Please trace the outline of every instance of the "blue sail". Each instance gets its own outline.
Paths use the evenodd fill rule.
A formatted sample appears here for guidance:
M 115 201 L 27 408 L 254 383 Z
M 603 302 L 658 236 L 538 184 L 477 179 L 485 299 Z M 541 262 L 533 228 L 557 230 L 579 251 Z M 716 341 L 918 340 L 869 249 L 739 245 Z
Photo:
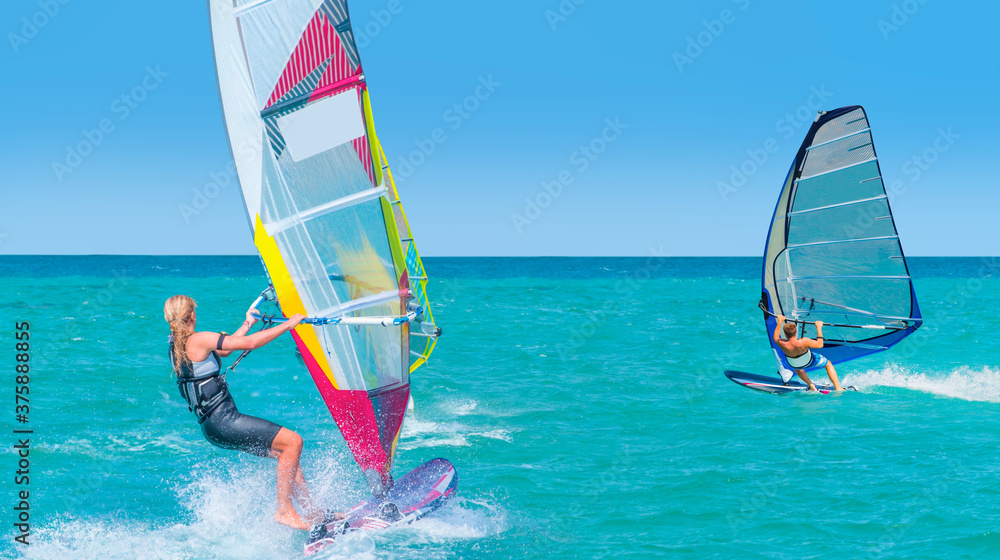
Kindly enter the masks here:
M 764 252 L 761 306 L 769 339 L 784 367 L 789 366 L 771 338 L 776 326 L 775 315 L 782 315 L 799 322 L 802 335 L 815 337 L 814 321 L 824 321 L 825 346 L 821 353 L 833 362 L 843 362 L 885 350 L 914 332 L 923 323 L 881 175 L 867 117 L 862 106 L 851 106 L 820 113 L 810 128 L 790 168 L 776 206 Z

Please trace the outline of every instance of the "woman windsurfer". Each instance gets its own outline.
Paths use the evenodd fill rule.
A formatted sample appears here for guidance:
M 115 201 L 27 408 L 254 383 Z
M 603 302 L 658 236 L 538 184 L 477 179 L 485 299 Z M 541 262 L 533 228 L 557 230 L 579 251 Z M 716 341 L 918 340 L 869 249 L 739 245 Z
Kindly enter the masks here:
M 239 413 L 222 374 L 220 359 L 237 350 L 257 349 L 297 326 L 304 316 L 298 313 L 277 326 L 248 335 L 248 331 L 256 321 L 252 308 L 246 312 L 246 320 L 234 334 L 196 331 L 196 302 L 186 295 L 175 295 L 167 300 L 164 307 L 164 317 L 171 327 L 170 358 L 181 394 L 197 417 L 205 438 L 216 446 L 247 452 L 260 456 L 277 458 L 277 511 L 274 517 L 276 522 L 298 529 L 308 530 L 311 526 L 295 509 L 292 502 L 293 496 L 305 510 L 311 521 L 319 521 L 323 512 L 313 507 L 299 462 L 303 444 L 302 438 L 296 433 L 269 421 Z

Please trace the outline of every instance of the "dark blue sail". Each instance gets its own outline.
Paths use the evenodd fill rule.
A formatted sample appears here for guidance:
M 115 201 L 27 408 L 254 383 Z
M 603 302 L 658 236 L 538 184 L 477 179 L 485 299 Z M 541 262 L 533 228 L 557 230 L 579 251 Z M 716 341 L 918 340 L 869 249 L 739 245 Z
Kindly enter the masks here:
M 920 327 L 922 321 L 912 283 L 888 201 L 865 110 L 859 105 L 820 113 L 798 151 L 779 196 L 765 248 L 761 300 L 768 337 L 785 367 L 789 366 L 771 339 L 778 314 L 799 322 L 801 334 L 815 337 L 814 321 L 824 322 L 825 345 L 821 353 L 834 362 L 843 362 L 888 349 Z

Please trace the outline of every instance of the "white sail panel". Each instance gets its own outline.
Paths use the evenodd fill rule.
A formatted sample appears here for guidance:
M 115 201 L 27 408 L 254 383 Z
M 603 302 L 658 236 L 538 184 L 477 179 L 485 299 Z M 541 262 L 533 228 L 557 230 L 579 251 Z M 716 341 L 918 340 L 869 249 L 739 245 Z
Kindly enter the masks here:
M 265 142 L 264 126 L 260 118 L 246 57 L 241 45 L 240 33 L 232 2 L 209 2 L 213 47 L 222 113 L 229 145 L 236 169 L 244 203 L 252 231 L 254 227 L 253 216 L 260 213 L 260 187 L 262 180 L 262 159 Z
M 259 110 L 266 105 L 287 64 L 300 41 L 304 31 L 324 0 L 272 0 L 264 3 L 257 2 L 249 4 L 250 9 L 242 8 L 237 12 L 248 63 L 254 79 L 255 93 Z

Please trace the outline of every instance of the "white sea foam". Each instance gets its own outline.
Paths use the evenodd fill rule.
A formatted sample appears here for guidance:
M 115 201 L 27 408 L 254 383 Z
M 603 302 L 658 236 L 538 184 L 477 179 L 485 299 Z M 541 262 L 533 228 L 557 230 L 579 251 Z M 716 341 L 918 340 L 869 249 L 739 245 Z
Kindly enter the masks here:
M 78 456 L 84 456 L 97 459 L 107 459 L 110 448 L 132 452 L 140 452 L 155 449 L 165 449 L 175 452 L 188 453 L 199 447 L 203 442 L 194 442 L 182 436 L 180 432 L 168 432 L 164 433 L 141 430 L 131 430 L 119 433 L 93 434 L 90 438 L 76 437 L 71 437 L 60 443 L 40 443 L 38 448 L 54 453 Z
M 421 420 L 414 414 L 410 414 L 404 418 L 401 437 L 404 438 L 412 438 L 427 434 L 433 433 L 437 431 L 441 423 Z
M 502 533 L 506 528 L 506 513 L 503 509 L 484 500 L 470 500 L 459 496 L 446 503 L 443 507 L 432 514 L 411 524 L 397 526 L 385 531 L 371 534 L 378 548 L 382 549 L 398 546 L 412 552 L 414 546 L 421 546 L 421 558 L 450 558 L 452 554 L 440 554 L 440 547 L 456 541 L 481 538 Z
M 204 558 L 271 559 L 286 558 L 302 545 L 303 537 L 292 530 L 275 524 L 271 518 L 274 508 L 272 492 L 265 492 L 260 480 L 226 481 L 210 476 L 185 488 L 180 500 L 191 511 L 176 523 L 152 526 L 148 523 L 122 519 L 66 519 L 57 521 L 54 527 L 42 527 L 36 532 L 33 527 L 33 542 L 23 556 L 30 559 L 62 558 L 140 559 Z
M 892 363 L 881 369 L 849 374 L 843 380 L 844 385 L 854 385 L 861 391 L 875 387 L 895 387 L 970 401 L 993 402 L 1000 402 L 1000 370 L 988 367 L 974 369 L 964 366 L 948 371 L 927 371 L 917 372 Z
M 410 450 L 423 447 L 466 447 L 471 445 L 467 439 L 461 434 L 453 434 L 419 439 L 411 441 L 402 441 L 398 444 L 398 448 L 402 450 Z
M 467 415 L 475 413 L 478 403 L 476 400 L 467 400 L 469 401 L 464 401 L 453 403 L 448 407 L 450 413 L 459 416 Z
M 91 440 L 70 437 L 62 443 L 49 444 L 47 443 L 39 443 L 38 449 L 56 453 L 61 453 L 71 455 L 81 455 L 92 458 L 102 459 L 106 457 L 107 453 L 105 448 L 96 446 Z
M 412 531 L 428 537 L 436 541 L 442 541 L 450 539 L 461 539 L 480 538 L 501 533 L 505 529 L 506 523 L 506 515 L 502 509 L 484 500 L 473 500 L 460 497 L 452 500 L 432 515 L 419 520 L 407 527 Z
M 497 429 L 486 432 L 480 432 L 469 434 L 472 436 L 476 436 L 504 441 L 509 443 L 513 443 L 513 438 L 511 435 L 509 430 L 500 429 Z
M 173 522 L 136 522 L 134 516 L 124 519 L 64 517 L 38 528 L 32 526 L 32 545 L 22 550 L 25 559 L 47 559 L 51 558 L 129 560 L 203 558 L 270 560 L 299 557 L 306 535 L 274 523 L 274 464 L 249 461 L 235 465 L 202 464 L 191 470 L 204 474 L 199 480 L 178 484 L 177 499 L 187 512 Z M 430 545 L 421 553 L 426 557 L 449 557 L 449 543 L 496 534 L 506 529 L 506 514 L 503 509 L 484 500 L 477 501 L 458 496 L 432 515 L 413 524 L 373 533 L 357 533 L 343 537 L 314 558 L 318 560 L 392 558 L 402 552 L 408 557 L 411 545 Z M 338 509 L 353 504 L 359 497 L 345 495 L 345 481 L 356 477 L 344 475 L 342 465 L 335 461 L 328 470 L 312 469 L 311 488 L 317 500 L 332 499 Z
M 490 426 L 470 426 L 457 422 L 435 422 L 424 419 L 416 414 L 410 414 L 405 418 L 398 447 L 402 450 L 408 450 L 425 447 L 464 447 L 473 445 L 469 438 L 482 438 L 498 440 L 513 443 L 513 438 L 509 430 Z M 445 403 L 443 407 L 447 418 L 467 416 L 482 411 L 477 409 L 479 403 L 473 400 Z
M 26 558 L 92 558 L 123 559 L 212 558 L 255 559 L 287 558 L 305 542 L 302 534 L 274 523 L 274 471 L 271 463 L 247 464 L 223 466 L 199 465 L 192 472 L 204 473 L 202 477 L 192 482 L 181 483 L 177 489 L 178 502 L 189 511 L 175 522 L 155 526 L 130 520 L 88 519 L 63 519 L 51 528 L 43 528 L 38 532 Z M 338 557 L 357 557 L 360 551 L 350 550 Z

